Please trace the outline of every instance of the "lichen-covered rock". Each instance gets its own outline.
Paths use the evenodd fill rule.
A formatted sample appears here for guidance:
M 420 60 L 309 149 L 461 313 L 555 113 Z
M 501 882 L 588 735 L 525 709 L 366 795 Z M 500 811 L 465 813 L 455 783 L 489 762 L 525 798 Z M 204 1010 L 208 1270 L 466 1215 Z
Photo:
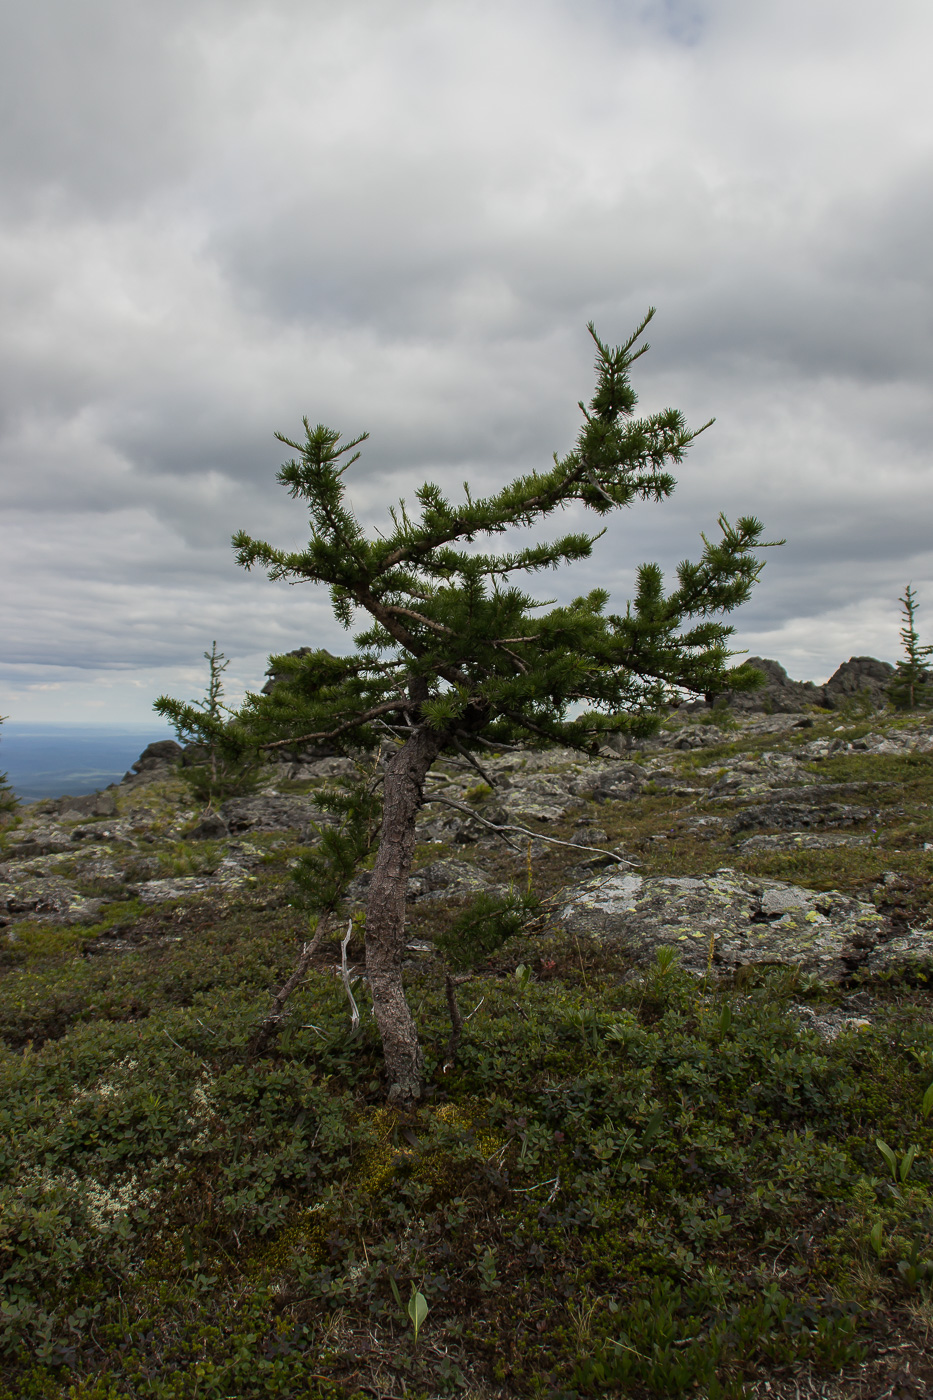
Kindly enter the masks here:
M 70 834 L 58 828 L 37 828 L 23 835 L 21 840 L 9 843 L 4 854 L 15 861 L 34 859 L 52 854 L 67 852 L 73 850 Z
M 307 781 L 332 780 L 346 778 L 352 779 L 358 776 L 358 766 L 350 757 L 332 756 L 294 763 L 288 768 L 288 777 L 295 781 Z
M 218 813 L 212 813 L 202 818 L 188 834 L 188 838 L 192 840 L 218 840 L 226 838 L 229 834 L 229 828 L 223 818 Z
M 572 793 L 589 797 L 598 802 L 631 800 L 639 794 L 649 779 L 649 772 L 643 765 L 620 761 L 608 767 L 594 769 L 571 781 L 569 786 Z
M 502 810 L 507 819 L 521 824 L 528 821 L 555 822 L 560 821 L 567 813 L 569 806 L 541 796 L 527 790 L 520 790 L 508 794 L 502 805 Z
M 715 747 L 730 742 L 730 735 L 715 725 L 691 725 L 672 731 L 662 731 L 661 741 L 668 747 L 680 750 L 690 750 L 708 747 Z
M 921 976 L 926 983 L 933 981 L 933 930 L 922 928 L 912 928 L 905 934 L 896 936 L 881 944 L 870 954 L 869 969 L 872 973 L 882 974 L 890 972 L 901 974 L 906 973 Z
M 435 900 L 458 899 L 485 891 L 490 892 L 498 891 L 501 887 L 490 882 L 489 877 L 475 865 L 451 858 L 443 858 L 424 866 L 409 877 L 407 884 L 407 898 L 410 902 Z M 348 887 L 346 899 L 350 905 L 365 903 L 372 877 L 371 871 L 361 871 Z
M 810 741 L 797 752 L 797 757 L 803 761 L 816 762 L 847 754 L 896 755 L 933 752 L 933 735 L 926 729 L 904 729 L 883 733 L 873 732 L 852 740 L 825 737 Z
M 102 907 L 102 900 L 83 898 L 69 882 L 52 878 L 28 878 L 0 884 L 0 923 L 5 924 L 13 920 L 28 918 L 64 924 L 92 922 L 97 918 Z
M 726 971 L 762 964 L 788 965 L 838 982 L 860 967 L 871 966 L 871 959 L 890 935 L 889 927 L 873 905 L 834 892 L 822 893 L 768 880 L 757 880 L 724 870 L 705 878 L 648 877 L 612 872 L 568 891 L 555 918 L 555 926 L 577 934 L 589 934 L 621 942 L 639 963 L 650 963 L 659 947 L 674 947 L 686 969 L 699 973 L 707 968 L 712 950 L 713 967 Z

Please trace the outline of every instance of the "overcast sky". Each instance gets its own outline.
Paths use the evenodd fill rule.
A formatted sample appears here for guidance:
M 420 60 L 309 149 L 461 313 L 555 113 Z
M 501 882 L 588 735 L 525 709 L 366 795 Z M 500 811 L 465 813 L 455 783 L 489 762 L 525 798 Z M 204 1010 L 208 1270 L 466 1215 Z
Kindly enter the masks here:
M 652 303 L 659 310 L 635 378 L 643 411 L 678 406 L 693 423 L 717 419 L 686 459 L 674 498 L 614 517 L 590 564 L 540 579 L 541 596 L 569 597 L 604 582 L 624 607 L 638 562 L 695 557 L 718 515 L 756 514 L 787 545 L 771 553 L 752 602 L 736 615 L 736 645 L 780 660 L 793 676 L 823 681 L 850 654 L 898 658 L 899 594 L 913 581 L 924 640 L 933 640 L 931 183 L 933 7 L 917 0 L 438 0 L 10 0 L 0 27 L 0 712 L 18 720 L 146 722 L 157 693 L 199 694 L 212 639 L 230 659 L 230 695 L 260 684 L 267 654 L 306 644 L 347 649 L 323 594 L 238 570 L 228 542 L 237 527 L 284 545 L 306 540 L 306 517 L 273 480 L 284 453 L 272 432 L 300 433 L 301 416 L 371 438 L 351 478 L 351 495 L 368 523 L 425 479 L 491 487 L 570 448 L 593 380 L 586 321 L 620 341 Z

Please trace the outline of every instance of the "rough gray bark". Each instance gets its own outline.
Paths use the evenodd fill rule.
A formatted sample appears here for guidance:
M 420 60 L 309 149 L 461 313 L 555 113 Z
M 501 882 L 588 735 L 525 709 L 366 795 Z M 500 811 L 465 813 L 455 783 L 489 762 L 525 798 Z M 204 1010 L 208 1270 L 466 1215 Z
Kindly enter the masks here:
M 384 780 L 384 806 L 379 848 L 369 889 L 366 924 L 366 970 L 387 1069 L 389 1101 L 403 1108 L 419 1100 L 423 1089 L 423 1060 L 416 1027 L 405 998 L 401 966 L 404 946 L 406 893 L 416 840 L 416 816 L 424 800 L 424 778 L 446 742 L 447 735 L 422 724 L 386 764 Z

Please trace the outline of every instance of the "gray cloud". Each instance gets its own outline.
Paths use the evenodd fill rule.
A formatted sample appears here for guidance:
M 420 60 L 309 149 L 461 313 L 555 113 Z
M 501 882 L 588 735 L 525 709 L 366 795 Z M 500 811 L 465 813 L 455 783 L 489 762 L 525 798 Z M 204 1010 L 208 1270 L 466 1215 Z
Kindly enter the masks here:
M 0 459 L 2 624 L 0 711 L 51 718 L 89 710 L 137 719 L 159 688 L 189 692 L 212 637 L 234 658 L 240 689 L 261 679 L 264 655 L 309 640 L 345 646 L 322 596 L 237 571 L 228 544 L 237 527 L 288 545 L 303 542 L 304 516 L 272 480 L 283 453 L 271 432 L 299 433 L 301 415 L 372 435 L 351 481 L 352 496 L 369 523 L 427 476 L 454 493 L 466 477 L 481 491 L 570 447 L 592 376 L 586 320 L 621 338 L 652 302 L 661 309 L 637 378 L 644 409 L 675 403 L 696 423 L 718 418 L 687 459 L 674 500 L 619 517 L 587 567 L 541 579 L 541 593 L 565 597 L 607 581 L 622 604 L 641 559 L 675 568 L 719 514 L 755 513 L 789 543 L 771 555 L 754 599 L 736 618 L 738 643 L 779 656 L 795 672 L 821 680 L 850 652 L 897 653 L 898 595 L 911 577 L 923 602 L 933 594 L 933 550 L 928 546 L 931 336 L 930 149 L 926 68 L 933 18 L 914 2 L 747 5 L 736 0 L 469 5 L 288 0 L 72 6 L 52 0 L 7 16 L 0 61 Z

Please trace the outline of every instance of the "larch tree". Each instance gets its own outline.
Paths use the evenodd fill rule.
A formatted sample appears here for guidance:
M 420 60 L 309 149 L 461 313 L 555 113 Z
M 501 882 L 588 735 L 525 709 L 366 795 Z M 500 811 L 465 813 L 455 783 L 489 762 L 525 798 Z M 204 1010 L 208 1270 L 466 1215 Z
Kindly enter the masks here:
M 384 533 L 366 534 L 346 498 L 346 476 L 367 433 L 343 443 L 339 432 L 304 420 L 304 441 L 275 436 L 295 453 L 277 478 L 310 512 L 310 541 L 301 552 L 284 551 L 241 532 L 233 538 L 238 562 L 247 569 L 262 565 L 273 580 L 310 581 L 328 586 L 336 618 L 349 630 L 360 613 L 369 616 L 351 654 L 337 658 L 322 650 L 271 660 L 282 681 L 267 695 L 249 695 L 237 719 L 259 745 L 291 747 L 322 741 L 349 750 L 372 748 L 388 735 L 395 745 L 384 766 L 382 819 L 365 918 L 366 972 L 387 1069 L 389 1100 L 403 1107 L 418 1101 L 423 1089 L 423 1058 L 402 980 L 406 894 L 426 776 L 438 756 L 520 741 L 594 751 L 612 734 L 647 735 L 657 723 L 658 710 L 677 695 L 754 687 L 759 678 L 750 668 L 729 667 L 731 628 L 720 619 L 746 600 L 760 572 L 761 523 L 749 516 L 732 525 L 720 515 L 718 539 L 703 538 L 702 557 L 678 566 L 676 586 L 667 591 L 658 565 L 640 565 L 634 599 L 621 614 L 607 611 L 610 595 L 599 587 L 565 605 L 541 605 L 515 580 L 588 558 L 601 534 L 575 532 L 494 553 L 480 546 L 520 526 L 531 532 L 558 509 L 578 503 L 600 518 L 638 501 L 663 501 L 676 486 L 671 471 L 697 436 L 675 409 L 637 418 L 629 368 L 649 347 L 640 341 L 653 309 L 625 344 L 611 349 L 589 328 L 596 346 L 596 387 L 573 450 L 546 469 L 518 477 L 487 498 L 475 499 L 468 486 L 455 504 L 430 482 L 416 490 L 417 512 L 398 504 Z

